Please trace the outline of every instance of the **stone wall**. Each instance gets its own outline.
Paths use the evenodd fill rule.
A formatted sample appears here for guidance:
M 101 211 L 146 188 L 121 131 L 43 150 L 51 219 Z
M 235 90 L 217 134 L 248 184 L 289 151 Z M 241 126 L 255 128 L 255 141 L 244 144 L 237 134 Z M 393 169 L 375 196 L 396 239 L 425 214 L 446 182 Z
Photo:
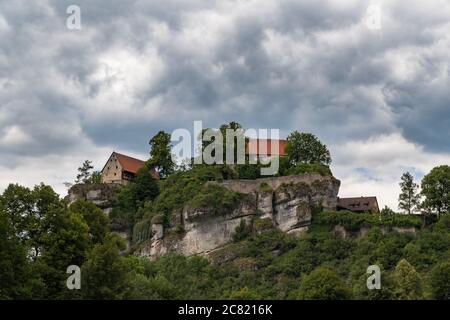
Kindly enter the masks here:
M 277 177 L 260 178 L 253 180 L 225 180 L 220 184 L 236 192 L 247 194 L 261 191 L 260 190 L 262 185 L 267 185 L 270 189 L 275 190 L 284 185 L 303 183 L 313 188 L 315 188 L 319 196 L 325 195 L 326 199 L 322 204 L 324 210 L 335 210 L 337 205 L 337 195 L 336 190 L 339 190 L 340 185 L 340 181 L 330 176 L 324 176 L 317 173 L 304 173 L 306 174 Z

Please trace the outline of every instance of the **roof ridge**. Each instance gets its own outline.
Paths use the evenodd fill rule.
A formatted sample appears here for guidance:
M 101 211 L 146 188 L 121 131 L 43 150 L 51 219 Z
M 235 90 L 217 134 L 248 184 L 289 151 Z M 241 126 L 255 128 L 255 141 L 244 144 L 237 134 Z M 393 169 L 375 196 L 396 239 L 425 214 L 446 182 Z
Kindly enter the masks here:
M 112 152 L 117 155 L 126 157 L 132 159 L 137 160 L 142 162 L 146 162 L 145 161 L 131 156 L 121 153 L 114 151 Z

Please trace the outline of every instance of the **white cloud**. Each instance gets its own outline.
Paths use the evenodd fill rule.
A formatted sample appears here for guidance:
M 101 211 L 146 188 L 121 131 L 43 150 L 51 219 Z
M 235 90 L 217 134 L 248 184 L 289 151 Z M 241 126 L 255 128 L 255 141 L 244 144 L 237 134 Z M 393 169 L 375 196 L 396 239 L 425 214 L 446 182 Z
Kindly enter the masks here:
M 381 201 L 395 207 L 398 180 L 403 170 L 414 170 L 417 175 L 426 173 L 435 165 L 449 162 L 450 88 L 450 4 L 447 0 L 402 2 L 398 1 L 376 1 L 382 8 L 382 29 L 374 33 L 365 26 L 367 3 L 355 0 L 293 1 L 151 1 L 80 1 L 83 29 L 72 32 L 65 27 L 66 8 L 70 1 L 48 1 L 32 4 L 25 0 L 0 2 L 0 187 L 19 180 L 28 185 L 45 181 L 60 188 L 62 182 L 73 179 L 76 168 L 85 159 L 92 159 L 99 167 L 113 149 L 146 157 L 149 137 L 160 130 L 170 131 L 179 127 L 191 128 L 193 120 L 203 120 L 205 126 L 217 126 L 232 119 L 252 128 L 278 128 L 286 134 L 293 130 L 313 132 L 332 149 L 335 175 L 342 180 L 342 195 L 376 194 Z
M 440 165 L 450 163 L 450 154 L 435 154 L 425 151 L 423 147 L 407 141 L 401 134 L 396 134 L 383 135 L 372 137 L 366 140 L 357 140 L 331 147 L 334 158 L 333 174 L 342 181 L 340 192 L 341 197 L 376 195 L 381 206 L 387 205 L 393 209 L 397 209 L 399 190 L 398 183 L 403 172 L 409 171 L 416 176 L 416 182 L 420 183 L 420 179 L 434 167 Z

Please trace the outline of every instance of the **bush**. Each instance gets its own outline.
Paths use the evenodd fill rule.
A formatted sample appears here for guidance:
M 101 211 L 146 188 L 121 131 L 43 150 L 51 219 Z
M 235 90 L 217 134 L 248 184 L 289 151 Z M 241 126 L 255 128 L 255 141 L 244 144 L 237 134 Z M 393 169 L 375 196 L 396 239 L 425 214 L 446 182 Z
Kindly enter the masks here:
M 318 267 L 308 275 L 302 278 L 298 298 L 308 300 L 345 300 L 351 298 L 351 292 L 340 278 L 332 271 L 326 268 Z
M 258 293 L 252 290 L 247 287 L 245 287 L 231 293 L 230 294 L 228 298 L 231 300 L 261 300 L 262 298 Z
M 322 175 L 323 176 L 332 176 L 332 173 L 329 167 L 330 166 L 319 164 L 297 164 L 287 169 L 285 175 L 295 175 L 307 173 L 318 173 Z
M 239 194 L 217 184 L 204 184 L 199 190 L 186 204 L 189 208 L 206 208 L 212 211 L 213 214 L 218 214 L 230 212 L 242 198 Z
M 236 165 L 236 167 L 235 168 L 238 174 L 239 179 L 256 179 L 261 177 L 260 173 L 261 167 L 260 165 L 256 164 L 246 164 L 242 165 Z
M 408 215 L 393 215 L 383 216 L 367 213 L 356 213 L 348 211 L 338 211 L 336 212 L 323 212 L 313 215 L 313 224 L 333 226 L 338 225 L 342 226 L 348 230 L 357 230 L 363 227 L 373 227 L 377 226 L 382 227 L 382 226 L 389 227 L 411 227 L 420 228 L 422 223 L 420 216 Z
M 232 237 L 233 239 L 233 241 L 237 242 L 247 238 L 247 237 L 251 235 L 252 231 L 252 227 L 251 224 L 247 224 L 245 220 L 243 218 L 240 222 L 239 226 L 236 228 L 235 232 Z

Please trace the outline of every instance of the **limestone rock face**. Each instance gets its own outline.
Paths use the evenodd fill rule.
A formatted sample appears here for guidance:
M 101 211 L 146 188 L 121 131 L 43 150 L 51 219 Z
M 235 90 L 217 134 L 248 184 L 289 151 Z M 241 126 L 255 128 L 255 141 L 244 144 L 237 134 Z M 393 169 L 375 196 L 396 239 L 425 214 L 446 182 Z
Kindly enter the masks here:
M 243 220 L 248 226 L 254 224 L 256 220 L 270 220 L 273 226 L 287 233 L 298 235 L 306 231 L 310 225 L 314 207 L 326 210 L 335 210 L 340 183 L 336 178 L 313 173 L 302 175 L 251 180 L 226 180 L 220 184 L 234 191 L 244 194 L 243 200 L 234 209 L 224 213 L 218 214 L 207 208 L 202 209 L 185 207 L 181 213 L 177 214 L 184 230 L 182 234 L 172 234 L 168 231 L 158 229 L 150 242 L 140 246 L 135 252 L 136 255 L 146 256 L 152 259 L 171 251 L 176 251 L 186 255 L 192 255 L 196 254 L 207 255 L 231 241 L 237 228 Z
M 70 204 L 78 200 L 85 200 L 93 202 L 95 204 L 107 214 L 111 213 L 112 207 L 112 202 L 116 193 L 120 186 L 116 184 L 78 184 L 71 187 L 68 192 L 68 199 Z
M 273 214 L 273 208 L 274 210 L 273 203 L 273 199 L 274 199 L 272 190 L 271 192 L 262 192 L 258 193 L 257 202 L 257 207 L 260 212 L 261 216 L 261 218 L 272 218 Z

